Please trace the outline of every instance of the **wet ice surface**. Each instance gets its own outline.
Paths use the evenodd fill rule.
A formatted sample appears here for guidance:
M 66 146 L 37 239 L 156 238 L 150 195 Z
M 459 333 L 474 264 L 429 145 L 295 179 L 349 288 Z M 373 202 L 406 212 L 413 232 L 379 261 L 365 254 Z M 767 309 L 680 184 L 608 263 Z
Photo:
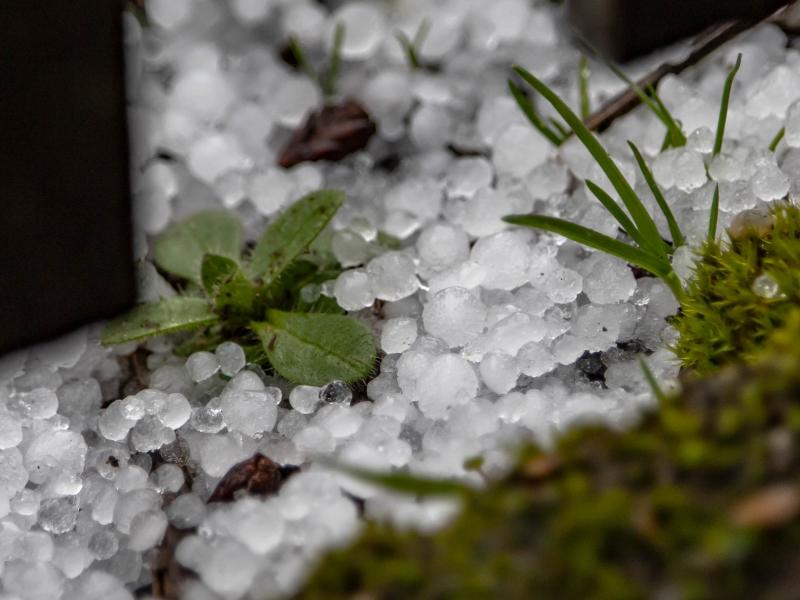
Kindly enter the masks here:
M 136 345 L 105 349 L 98 344 L 99 326 L 80 331 L 53 344 L 5 357 L 0 364 L 0 570 L 3 599 L 126 599 L 151 582 L 150 566 L 167 526 L 192 531 L 176 548 L 175 559 L 199 576 L 183 592 L 190 599 L 290 596 L 320 554 L 353 538 L 361 523 L 352 495 L 364 500 L 364 516 L 429 530 L 451 519 L 457 507 L 445 500 L 414 502 L 315 465 L 316 454 L 361 467 L 461 479 L 481 486 L 481 477 L 464 469 L 464 460 L 481 455 L 485 474 L 498 477 L 509 464 L 508 448 L 527 438 L 546 444 L 577 422 L 601 421 L 625 428 L 652 402 L 637 362 L 643 355 L 665 385 L 677 372 L 667 346 L 673 335 L 665 320 L 677 307 L 667 288 L 653 277 L 636 279 L 625 264 L 550 235 L 508 228 L 501 216 L 532 211 L 562 216 L 615 236 L 617 226 L 585 191 L 584 177 L 612 188 L 574 138 L 556 152 L 529 127 L 504 89 L 508 64 L 519 61 L 574 102 L 578 52 L 558 35 L 556 9 L 519 0 L 493 2 L 408 0 L 384 5 L 347 1 L 332 16 L 315 2 L 294 0 L 149 0 L 152 29 L 143 32 L 131 17 L 126 18 L 132 103 L 138 258 L 146 259 L 149 242 L 170 223 L 203 208 L 225 206 L 238 211 L 252 237 L 294 198 L 321 186 L 343 188 L 349 199 L 334 221 L 333 251 L 347 270 L 322 290 L 372 326 L 385 357 L 363 400 L 338 381 L 321 388 L 289 385 L 246 363 L 242 349 L 231 342 L 181 360 L 164 339 L 142 344 L 151 386 L 129 395 L 132 374 L 124 370 Z M 664 135 L 662 124 L 640 108 L 602 135 L 613 156 L 655 213 L 655 205 L 624 143 L 629 137 L 643 149 L 691 245 L 703 239 L 714 183 L 721 186 L 721 228 L 735 213 L 800 190 L 800 57 L 777 28 L 764 26 L 735 41 L 693 71 L 663 80 L 659 92 L 690 138 L 687 147 L 657 155 Z M 360 98 L 377 121 L 378 133 L 366 151 L 335 164 L 307 163 L 285 171 L 275 166 L 282 143 L 320 100 L 317 90 L 278 58 L 285 36 L 296 34 L 315 60 L 325 52 L 337 21 L 347 24 L 340 94 Z M 228 505 L 205 502 L 229 467 L 258 452 L 281 464 L 304 465 L 271 499 L 243 497 Z M 745 56 L 733 92 L 723 154 L 710 158 L 722 79 L 739 51 Z M 410 71 L 391 32 L 414 34 L 423 18 L 431 25 L 420 56 L 439 70 Z M 143 300 L 175 294 L 148 262 L 139 264 Z M 596 64 L 590 86 L 595 107 L 621 86 Z M 382 253 L 375 242 L 379 230 L 401 239 L 401 249 Z M 691 247 L 675 253 L 675 268 L 684 279 L 691 274 Z M 787 136 L 773 156 L 766 146 L 784 122 Z M 752 282 L 766 298 L 773 294 L 769 279 Z M 381 300 L 379 317 L 369 307 Z

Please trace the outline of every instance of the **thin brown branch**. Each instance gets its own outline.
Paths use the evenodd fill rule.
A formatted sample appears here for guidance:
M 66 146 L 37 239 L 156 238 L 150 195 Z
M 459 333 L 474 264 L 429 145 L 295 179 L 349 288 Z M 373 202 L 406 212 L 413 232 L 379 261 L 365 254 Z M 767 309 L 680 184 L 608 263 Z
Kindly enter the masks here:
M 724 44 L 755 25 L 758 21 L 748 20 L 736 20 L 719 25 L 715 25 L 699 35 L 690 54 L 682 61 L 674 63 L 664 63 L 637 82 L 640 88 L 646 89 L 651 85 L 654 89 L 664 77 L 670 74 L 678 74 L 697 63 Z M 615 119 L 628 113 L 640 104 L 640 99 L 632 89 L 628 89 L 611 99 L 603 106 L 588 117 L 585 121 L 586 126 L 593 130 L 602 131 L 611 125 Z

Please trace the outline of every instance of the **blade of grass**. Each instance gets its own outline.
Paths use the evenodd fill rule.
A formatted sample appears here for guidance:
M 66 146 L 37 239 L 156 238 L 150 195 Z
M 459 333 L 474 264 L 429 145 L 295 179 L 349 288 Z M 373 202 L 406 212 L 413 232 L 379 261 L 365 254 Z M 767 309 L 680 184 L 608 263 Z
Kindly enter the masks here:
M 641 246 L 642 241 L 641 234 L 627 215 L 608 193 L 590 180 L 585 180 L 585 184 L 590 191 L 615 218 L 626 233 Z
M 648 90 L 652 98 L 654 103 L 659 109 L 660 118 L 667 128 L 667 132 L 666 139 L 668 143 L 666 147 L 681 147 L 686 145 L 687 139 L 682 130 L 679 123 L 675 120 L 652 86 L 648 86 Z
M 407 35 L 402 31 L 397 31 L 395 36 L 406 55 L 409 65 L 413 69 L 418 69 L 423 66 L 419 57 L 419 51 L 430 30 L 430 24 L 427 19 L 423 19 L 414 35 L 413 39 L 409 39 Z
M 523 68 L 515 65 L 514 70 L 524 81 L 530 85 L 549 102 L 572 129 L 605 173 L 614 187 L 641 234 L 646 248 L 665 260 L 669 249 L 667 245 L 662 239 L 653 220 L 631 186 L 606 150 L 599 141 L 585 126 L 581 120 L 549 87 Z
M 660 277 L 670 272 L 671 268 L 669 262 L 655 256 L 643 249 L 637 248 L 606 235 L 568 221 L 553 217 L 538 215 L 512 215 L 503 218 L 506 222 L 533 228 L 541 229 L 561 235 L 581 244 L 597 249 L 617 257 L 629 263 L 639 266 Z
M 770 151 L 775 152 L 779 144 L 783 138 L 785 134 L 785 127 L 782 127 L 775 136 L 771 142 L 769 146 Z
M 654 375 L 644 359 L 640 358 L 640 364 L 645 377 L 651 389 L 654 396 L 655 396 L 659 403 L 664 404 L 667 400 L 667 396 L 666 394 L 659 385 Z
M 562 143 L 570 136 L 572 135 L 572 131 L 563 125 L 557 120 L 555 118 L 549 117 L 548 120 L 554 128 L 558 130 L 562 137 Z
M 298 39 L 295 36 L 291 36 L 288 42 L 290 50 L 301 69 L 318 88 L 322 89 L 323 85 L 318 74 L 307 58 Z
M 582 120 L 586 120 L 591 113 L 589 86 L 590 70 L 588 60 L 586 56 L 582 54 L 579 65 L 579 89 L 581 116 Z
M 512 80 L 508 80 L 508 86 L 513 97 L 524 114 L 535 128 L 546 138 L 557 147 L 563 143 L 562 137 L 552 130 L 538 114 L 532 102 L 524 93 L 520 87 L 515 84 Z
M 667 221 L 674 248 L 685 244 L 685 239 L 675 218 L 653 175 L 641 153 L 634 143 L 630 141 L 628 143 L 633 153 L 639 167 L 655 199 Z
M 737 55 L 736 63 L 729 73 L 726 79 L 723 90 L 715 140 L 712 156 L 716 156 L 720 153 L 722 148 L 727 117 L 730 97 L 733 81 L 741 65 L 742 53 Z
M 719 185 L 717 185 L 712 199 L 707 238 L 709 242 L 713 242 L 716 236 L 719 206 Z
M 341 66 L 341 49 L 346 32 L 344 23 L 337 23 L 335 27 L 333 43 L 330 60 L 329 67 L 324 80 L 322 82 L 322 89 L 324 96 L 329 97 L 335 95 L 336 89 L 336 84 Z

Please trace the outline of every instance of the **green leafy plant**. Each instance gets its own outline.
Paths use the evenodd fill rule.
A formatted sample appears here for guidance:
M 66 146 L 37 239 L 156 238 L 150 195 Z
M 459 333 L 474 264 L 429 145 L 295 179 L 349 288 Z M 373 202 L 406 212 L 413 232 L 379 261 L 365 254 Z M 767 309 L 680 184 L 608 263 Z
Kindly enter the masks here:
M 196 331 L 187 344 L 188 351 L 209 348 L 224 340 L 234 340 L 242 344 L 251 360 L 268 365 L 289 381 L 320 386 L 334 379 L 350 382 L 365 378 L 374 368 L 376 350 L 371 330 L 365 325 L 345 315 L 333 299 L 317 294 L 310 297 L 306 291 L 339 274 L 334 261 L 314 249 L 315 241 L 342 204 L 344 195 L 339 191 L 321 190 L 301 198 L 272 222 L 251 253 L 243 254 L 241 225 L 235 216 L 225 211 L 202 212 L 172 227 L 156 241 L 153 260 L 162 269 L 185 280 L 188 286 L 184 295 L 141 306 L 107 325 L 102 336 L 102 343 L 112 345 L 175 332 Z
M 672 267 L 670 257 L 675 248 L 685 244 L 685 238 L 667 202 L 641 152 L 632 141 L 628 143 L 639 169 L 668 225 L 672 242 L 668 244 L 662 238 L 644 204 L 595 135 L 584 125 L 582 121 L 554 91 L 522 67 L 515 66 L 514 70 L 520 78 L 551 104 L 580 140 L 606 175 L 622 201 L 621 206 L 604 190 L 589 179 L 585 183 L 588 189 L 617 221 L 622 229 L 636 245 L 626 243 L 596 231 L 558 218 L 540 215 L 514 215 L 504 218 L 507 222 L 557 233 L 579 243 L 605 252 L 647 270 L 664 281 L 680 302 L 683 296 L 683 288 Z M 723 91 L 714 148 L 715 155 L 721 151 L 732 85 L 741 63 L 741 54 L 726 79 Z M 656 95 L 648 96 L 637 84 L 625 78 L 647 104 L 666 118 L 668 114 Z M 720 189 L 716 187 L 712 202 L 708 238 L 713 239 L 716 233 Z M 670 116 L 668 128 L 678 126 Z M 518 88 L 516 94 L 531 102 Z M 516 86 L 509 79 L 509 84 L 514 94 Z M 678 142 L 674 134 L 672 140 Z
M 346 31 L 344 24 L 338 22 L 334 30 L 332 48 L 326 69 L 319 71 L 311 64 L 298 39 L 294 36 L 289 38 L 289 48 L 299 66 L 319 89 L 326 100 L 336 96 L 336 84 L 341 66 L 341 48 L 345 37 Z
M 603 146 L 577 115 L 546 85 L 522 67 L 515 66 L 514 71 L 541 96 L 551 104 L 584 145 L 607 176 L 622 201 L 622 207 L 606 192 L 592 181 L 586 180 L 586 186 L 612 215 L 636 245 L 629 244 L 590 229 L 559 218 L 539 215 L 515 215 L 504 218 L 508 223 L 542 229 L 565 236 L 574 241 L 608 253 L 647 270 L 662 279 L 679 299 L 682 294 L 681 283 L 672 268 L 669 256 L 674 248 L 662 239 L 653 219 L 642 202 Z M 631 148 L 656 199 L 670 226 L 674 244 L 680 243 L 683 237 L 669 208 L 636 146 L 630 142 Z

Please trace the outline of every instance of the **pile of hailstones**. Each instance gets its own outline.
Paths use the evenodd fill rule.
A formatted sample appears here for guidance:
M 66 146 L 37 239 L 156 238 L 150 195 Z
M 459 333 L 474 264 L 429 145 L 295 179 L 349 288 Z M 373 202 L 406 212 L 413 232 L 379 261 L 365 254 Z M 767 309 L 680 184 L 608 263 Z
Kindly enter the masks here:
M 171 557 L 197 576 L 184 583 L 183 598 L 206 600 L 291 595 L 323 550 L 346 543 L 360 528 L 356 496 L 366 516 L 429 530 L 449 520 L 457 507 L 448 500 L 411 500 L 331 470 L 319 456 L 362 467 L 481 482 L 483 476 L 464 468 L 466 459 L 481 456 L 483 474 L 500 474 L 509 464 L 507 448 L 532 436 L 544 445 L 573 423 L 601 419 L 619 428 L 632 422 L 641 407 L 651 402 L 637 362 L 643 351 L 659 379 L 674 377 L 676 367 L 666 347 L 673 334 L 664 319 L 676 310 L 675 300 L 656 278 L 636 278 L 625 264 L 548 235 L 507 228 L 501 216 L 537 209 L 616 235 L 616 224 L 587 196 L 580 179 L 608 184 L 574 138 L 556 151 L 527 124 L 504 89 L 505 66 L 523 63 L 568 98 L 576 98 L 574 70 L 579 54 L 559 35 L 557 8 L 524 0 L 344 2 L 332 14 L 312 0 L 147 0 L 150 28 L 126 18 L 136 177 L 138 258 L 147 258 L 149 237 L 198 209 L 223 206 L 236 211 L 254 237 L 268 219 L 306 191 L 325 186 L 346 189 L 349 201 L 333 222 L 333 251 L 347 271 L 318 290 L 373 325 L 385 357 L 359 403 L 340 381 L 321 388 L 290 385 L 245 362 L 242 348 L 230 343 L 180 360 L 165 339 L 145 343 L 148 387 L 130 395 L 119 394 L 134 345 L 103 349 L 95 326 L 50 345 L 3 358 L 0 368 L 0 599 L 129 599 L 152 583 L 150 566 L 169 527 L 185 534 Z M 616 122 L 603 140 L 653 212 L 658 212 L 623 143 L 630 137 L 643 148 L 691 244 L 702 240 L 714 185 L 721 185 L 721 227 L 738 211 L 797 192 L 800 182 L 800 56 L 779 29 L 765 25 L 736 40 L 691 74 L 664 79 L 658 92 L 689 134 L 687 147 L 658 154 L 664 128 L 643 109 Z M 273 165 L 289 133 L 322 101 L 315 86 L 277 59 L 279 45 L 291 32 L 317 57 L 339 21 L 346 25 L 339 93 L 360 98 L 376 121 L 379 132 L 364 152 L 339 164 L 304 164 L 285 171 Z M 300 469 L 269 499 L 241 495 L 232 503 L 206 503 L 229 468 L 257 453 Z M 738 51 L 745 59 L 735 84 L 722 155 L 710 158 L 721 83 Z M 397 29 L 412 37 L 423 18 L 431 25 L 420 56 L 439 70 L 410 70 L 392 34 Z M 140 262 L 142 300 L 175 294 L 147 261 Z M 590 82 L 595 106 L 621 86 L 599 69 Z M 383 253 L 375 242 L 380 230 L 401 239 L 402 250 Z M 676 251 L 676 269 L 687 276 L 692 253 L 687 247 Z M 774 154 L 766 147 L 782 125 L 787 133 Z M 382 299 L 381 319 L 363 309 Z M 456 156 L 447 147 L 466 148 L 476 155 Z

